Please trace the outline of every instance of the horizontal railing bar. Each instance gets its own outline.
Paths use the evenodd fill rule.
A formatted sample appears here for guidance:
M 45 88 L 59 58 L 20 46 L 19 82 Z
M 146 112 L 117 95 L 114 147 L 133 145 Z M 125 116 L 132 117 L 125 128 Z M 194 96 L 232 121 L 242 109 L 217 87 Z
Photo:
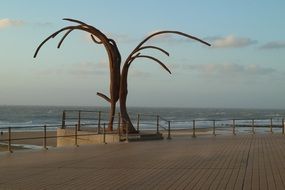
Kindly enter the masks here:
M 109 112 L 102 111 L 92 110 L 63 110 L 63 112 L 79 112 L 80 111 L 82 113 L 86 112 L 87 113 L 99 113 L 99 112 L 103 114 L 109 114 Z
M 217 121 L 234 121 L 232 120 L 239 121 L 253 121 L 251 120 L 260 121 L 265 121 L 273 119 L 273 121 L 276 121 L 276 118 L 280 119 L 277 121 L 281 121 L 283 117 L 277 117 L 273 118 L 261 118 L 257 119 L 253 118 L 247 118 L 243 119 L 241 118 L 227 119 L 198 119 L 182 120 L 167 120 L 175 123 L 176 122 L 192 122 L 194 120 L 199 122 L 200 121 L 210 121 L 208 122 Z
M 151 117 L 157 117 L 157 116 L 160 116 L 157 114 L 155 115 L 155 114 L 137 113 L 136 115 L 138 115 L 138 114 L 142 116 L 151 116 Z M 135 114 L 134 115 L 135 115 Z
M 67 135 L 55 136 L 49 136 L 43 137 L 45 136 L 31 137 L 16 138 L 12 138 L 9 140 L 13 141 L 28 140 L 32 140 L 39 139 L 48 138 L 46 139 L 51 138 L 67 137 L 72 137 L 79 136 L 77 137 L 83 136 L 87 136 L 100 135 L 104 135 L 102 134 L 94 133 L 90 133 L 88 134 L 80 134 L 74 135 L 76 134 L 71 135 Z M 7 141 L 10 139 L 1 139 L 0 142 L 3 141 Z M 117 134 L 115 133 L 105 133 L 108 134 Z
M 34 130 L 36 131 L 34 132 L 38 131 L 42 128 L 44 128 L 44 126 L 27 126 L 23 127 L 6 127 L 0 128 L 0 130 L 5 131 L 9 129 L 10 128 L 15 130 L 12 132 L 27 131 L 21 129 L 40 129 L 38 130 Z M 98 125 L 98 123 L 81 123 L 81 126 L 93 126 L 97 127 Z M 240 127 L 249 127 L 253 125 L 250 123 L 248 124 L 235 124 L 235 126 Z M 60 125 L 46 125 L 47 130 L 48 129 L 51 128 L 55 128 L 55 127 L 59 128 L 62 126 Z M 268 127 L 271 125 L 269 124 L 255 124 L 255 127 Z M 148 124 L 155 125 L 157 124 L 154 122 L 140 122 L 140 125 L 144 125 Z M 277 128 L 282 127 L 282 124 L 278 125 L 274 124 L 276 125 L 272 125 L 273 128 Z M 74 125 L 72 124 L 67 124 L 69 125 L 65 125 L 65 127 L 74 127 Z M 221 125 L 228 126 L 234 126 L 231 124 L 223 124 Z M 171 124 L 175 126 L 175 122 L 172 121 Z M 204 124 L 202 124 L 196 123 L 197 126 L 202 125 Z M 191 124 L 189 120 L 189 126 L 192 126 L 192 122 Z M 216 123 L 217 127 L 218 126 L 222 124 Z M 113 125 L 119 124 L 117 123 L 113 123 Z M 212 121 L 217 121 L 215 120 L 209 120 Z M 54 130 L 48 130 L 51 131 L 56 131 Z M 160 127 L 163 127 L 161 124 Z M 210 125 L 211 127 L 211 124 L 207 124 Z M 196 122 L 197 122 L 197 120 L 195 120 Z M 199 121 L 198 119 L 198 123 Z
M 40 128 L 44 128 L 44 125 L 38 125 L 36 126 L 23 126 L 15 127 L 17 126 L 11 127 L 6 127 L 0 128 L 0 130 L 5 129 L 10 129 L 8 128 L 20 130 L 23 129 L 29 129 Z M 62 125 L 57 124 L 59 125 L 46 125 L 47 129 L 48 128 L 60 127 Z

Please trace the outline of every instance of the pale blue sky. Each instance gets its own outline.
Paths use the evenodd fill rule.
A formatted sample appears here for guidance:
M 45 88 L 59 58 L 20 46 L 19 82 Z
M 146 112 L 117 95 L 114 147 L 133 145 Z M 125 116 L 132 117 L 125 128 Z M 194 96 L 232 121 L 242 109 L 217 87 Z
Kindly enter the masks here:
M 40 51 L 37 58 L 33 59 L 33 54 L 36 48 L 42 40 L 52 33 L 61 28 L 72 24 L 61 19 L 66 17 L 78 19 L 96 27 L 118 42 L 123 60 L 144 37 L 152 32 L 165 29 L 182 31 L 203 39 L 211 43 L 213 47 L 207 47 L 196 42 L 180 37 L 170 36 L 153 39 L 150 43 L 161 47 L 170 52 L 170 57 L 148 51 L 148 53 L 162 60 L 171 70 L 173 74 L 169 75 L 156 64 L 148 60 L 141 60 L 134 63 L 130 68 L 128 106 L 192 107 L 261 108 L 285 108 L 285 89 L 284 85 L 285 77 L 285 36 L 284 13 L 285 1 L 281 0 L 254 0 L 250 1 L 244 0 L 237 1 L 221 0 L 180 0 L 176 1 L 156 0 L 133 1 L 129 0 L 116 1 L 112 0 L 82 0 L 78 1 L 62 0 L 58 1 L 54 0 L 47 1 L 35 0 L 24 1 L 20 0 L 1 1 L 0 16 L 0 105 L 72 105 L 109 106 L 106 102 L 96 95 L 97 90 L 109 94 L 109 79 L 107 57 L 103 47 L 91 42 L 88 35 L 80 30 L 70 34 L 60 49 L 56 48 L 60 36 L 48 42 Z

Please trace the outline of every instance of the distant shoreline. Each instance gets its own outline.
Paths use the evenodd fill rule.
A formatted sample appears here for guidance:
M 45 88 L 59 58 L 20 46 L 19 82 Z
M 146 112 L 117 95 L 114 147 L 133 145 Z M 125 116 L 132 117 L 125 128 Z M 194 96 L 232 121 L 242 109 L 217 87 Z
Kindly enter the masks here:
M 285 111 L 285 108 L 268 108 L 248 107 L 200 107 L 196 106 L 194 107 L 172 106 L 128 106 L 129 109 L 138 109 L 136 108 L 143 109 L 208 109 L 228 110 L 268 110 Z M 78 108 L 100 108 L 107 109 L 111 108 L 109 106 L 91 105 L 92 106 L 88 105 L 10 105 L 0 104 L 0 107 L 49 107 L 53 108 L 55 107 Z M 117 105 L 117 109 L 119 109 L 119 105 Z

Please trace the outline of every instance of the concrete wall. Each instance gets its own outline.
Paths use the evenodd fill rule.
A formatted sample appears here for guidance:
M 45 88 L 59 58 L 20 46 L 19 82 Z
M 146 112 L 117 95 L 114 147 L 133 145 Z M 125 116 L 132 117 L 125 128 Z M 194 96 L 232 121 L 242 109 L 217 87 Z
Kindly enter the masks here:
M 81 131 L 77 131 L 77 143 L 78 145 L 85 144 L 103 144 L 104 142 L 104 135 L 102 134 L 96 134 L 96 132 Z M 63 137 L 58 137 L 57 140 L 57 147 L 70 146 L 74 146 L 75 144 L 75 130 L 73 129 L 64 129 L 58 128 L 57 131 L 57 136 L 63 136 Z M 116 143 L 120 142 L 120 140 L 118 134 L 106 134 L 105 137 L 105 142 L 108 143 Z M 69 137 L 65 137 L 64 136 L 68 136 L 71 135 L 73 135 Z M 85 136 L 80 136 L 82 135 L 87 135 Z

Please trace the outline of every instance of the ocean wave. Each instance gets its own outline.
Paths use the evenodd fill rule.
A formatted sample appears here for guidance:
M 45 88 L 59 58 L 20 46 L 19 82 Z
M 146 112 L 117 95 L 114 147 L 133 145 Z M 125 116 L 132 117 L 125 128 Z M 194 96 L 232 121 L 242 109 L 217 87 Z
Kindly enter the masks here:
M 137 119 L 137 113 L 145 113 L 146 115 L 141 115 L 140 126 L 148 128 L 156 128 L 156 117 L 152 116 L 146 116 L 150 113 L 159 115 L 167 120 L 171 121 L 171 127 L 176 128 L 191 128 L 193 124 L 192 120 L 195 119 L 197 127 L 210 127 L 213 125 L 213 121 L 205 121 L 208 120 L 225 120 L 223 121 L 216 121 L 217 126 L 231 125 L 233 118 L 239 118 L 242 120 L 236 120 L 236 124 L 251 124 L 251 118 L 266 118 L 263 120 L 256 120 L 255 123 L 259 125 L 268 125 L 270 122 L 269 118 L 273 118 L 273 124 L 280 124 L 285 114 L 285 110 L 258 110 L 236 109 L 224 109 L 190 108 L 138 108 L 129 108 L 133 124 L 136 125 Z M 63 107 L 57 106 L 53 107 L 49 106 L 0 106 L 0 127 L 28 127 L 43 126 L 44 124 L 51 125 L 60 125 L 61 123 L 62 111 L 72 109 L 79 110 L 100 110 L 107 114 L 102 114 L 102 119 L 101 123 L 108 123 L 108 112 L 109 108 L 93 107 Z M 98 122 L 97 121 L 98 115 L 95 113 L 82 113 L 82 118 L 89 118 L 87 119 L 82 119 L 81 123 L 86 125 Z M 78 112 L 67 113 L 67 116 L 66 124 L 75 125 L 77 122 Z M 164 127 L 169 124 L 161 119 L 159 124 Z

